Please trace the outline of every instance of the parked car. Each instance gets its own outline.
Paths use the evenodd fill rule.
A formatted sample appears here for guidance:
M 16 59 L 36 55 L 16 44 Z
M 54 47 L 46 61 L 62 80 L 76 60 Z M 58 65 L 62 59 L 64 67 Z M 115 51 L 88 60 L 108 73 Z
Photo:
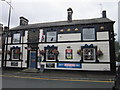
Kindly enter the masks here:
M 118 70 L 117 70 L 114 83 L 113 90 L 120 90 L 120 66 L 118 66 Z

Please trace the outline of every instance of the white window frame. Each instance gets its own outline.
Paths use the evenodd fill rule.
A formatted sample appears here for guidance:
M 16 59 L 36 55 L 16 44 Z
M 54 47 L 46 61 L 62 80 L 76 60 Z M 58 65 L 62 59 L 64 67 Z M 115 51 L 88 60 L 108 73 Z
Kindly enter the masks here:
M 12 42 L 15 43 L 20 43 L 21 35 L 20 33 L 14 33 L 13 36 L 13 38 Z M 16 38 L 17 41 L 15 41 Z
M 84 42 L 86 40 L 95 40 L 95 28 L 83 28 L 83 34 L 82 34 Z M 94 32 L 92 34 L 84 32 L 87 30 L 91 30 L 91 32 Z M 92 38 L 86 38 L 86 35 L 88 35 Z M 93 36 L 90 36 L 91 35 Z
M 47 42 L 56 42 L 57 40 L 57 32 L 55 31 L 50 31 L 52 32 L 47 32 Z M 54 33 L 56 35 L 52 36 L 49 36 L 50 33 Z M 54 39 L 55 37 L 55 40 L 50 41 L 50 37 L 52 39 L 53 38 Z

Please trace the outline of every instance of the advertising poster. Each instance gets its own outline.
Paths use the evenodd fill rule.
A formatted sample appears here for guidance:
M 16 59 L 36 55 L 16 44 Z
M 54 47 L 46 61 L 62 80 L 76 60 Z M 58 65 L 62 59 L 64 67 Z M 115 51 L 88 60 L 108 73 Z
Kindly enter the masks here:
M 59 68 L 81 68 L 81 64 L 79 63 L 58 63 L 57 66 Z

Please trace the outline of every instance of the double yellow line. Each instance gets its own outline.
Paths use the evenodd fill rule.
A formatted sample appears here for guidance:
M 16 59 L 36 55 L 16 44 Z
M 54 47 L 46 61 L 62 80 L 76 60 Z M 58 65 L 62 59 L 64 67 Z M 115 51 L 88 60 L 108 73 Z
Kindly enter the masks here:
M 99 81 L 101 80 L 83 80 L 69 79 L 59 79 L 49 78 L 45 78 L 31 77 L 26 77 L 20 76 L 6 75 L 0 75 L 2 77 L 7 77 L 18 78 L 31 79 L 36 79 L 40 80 L 38 79 L 45 80 L 54 80 L 67 81 L 74 81 L 87 82 L 99 82 L 110 83 L 114 83 L 114 81 L 110 80 L 107 81 L 107 80 L 102 81 L 104 80 Z

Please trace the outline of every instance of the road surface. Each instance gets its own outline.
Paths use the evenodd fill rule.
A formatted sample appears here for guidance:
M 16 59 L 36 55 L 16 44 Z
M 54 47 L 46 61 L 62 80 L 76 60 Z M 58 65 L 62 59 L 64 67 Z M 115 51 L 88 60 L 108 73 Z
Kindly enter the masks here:
M 114 81 L 98 81 L 96 80 L 97 81 L 93 80 L 77 80 L 61 79 L 55 79 L 41 78 L 23 77 L 9 76 L 11 77 L 7 76 L 4 76 L 3 74 L 2 79 L 2 88 L 111 88 L 111 90 L 112 90 L 113 82 Z

